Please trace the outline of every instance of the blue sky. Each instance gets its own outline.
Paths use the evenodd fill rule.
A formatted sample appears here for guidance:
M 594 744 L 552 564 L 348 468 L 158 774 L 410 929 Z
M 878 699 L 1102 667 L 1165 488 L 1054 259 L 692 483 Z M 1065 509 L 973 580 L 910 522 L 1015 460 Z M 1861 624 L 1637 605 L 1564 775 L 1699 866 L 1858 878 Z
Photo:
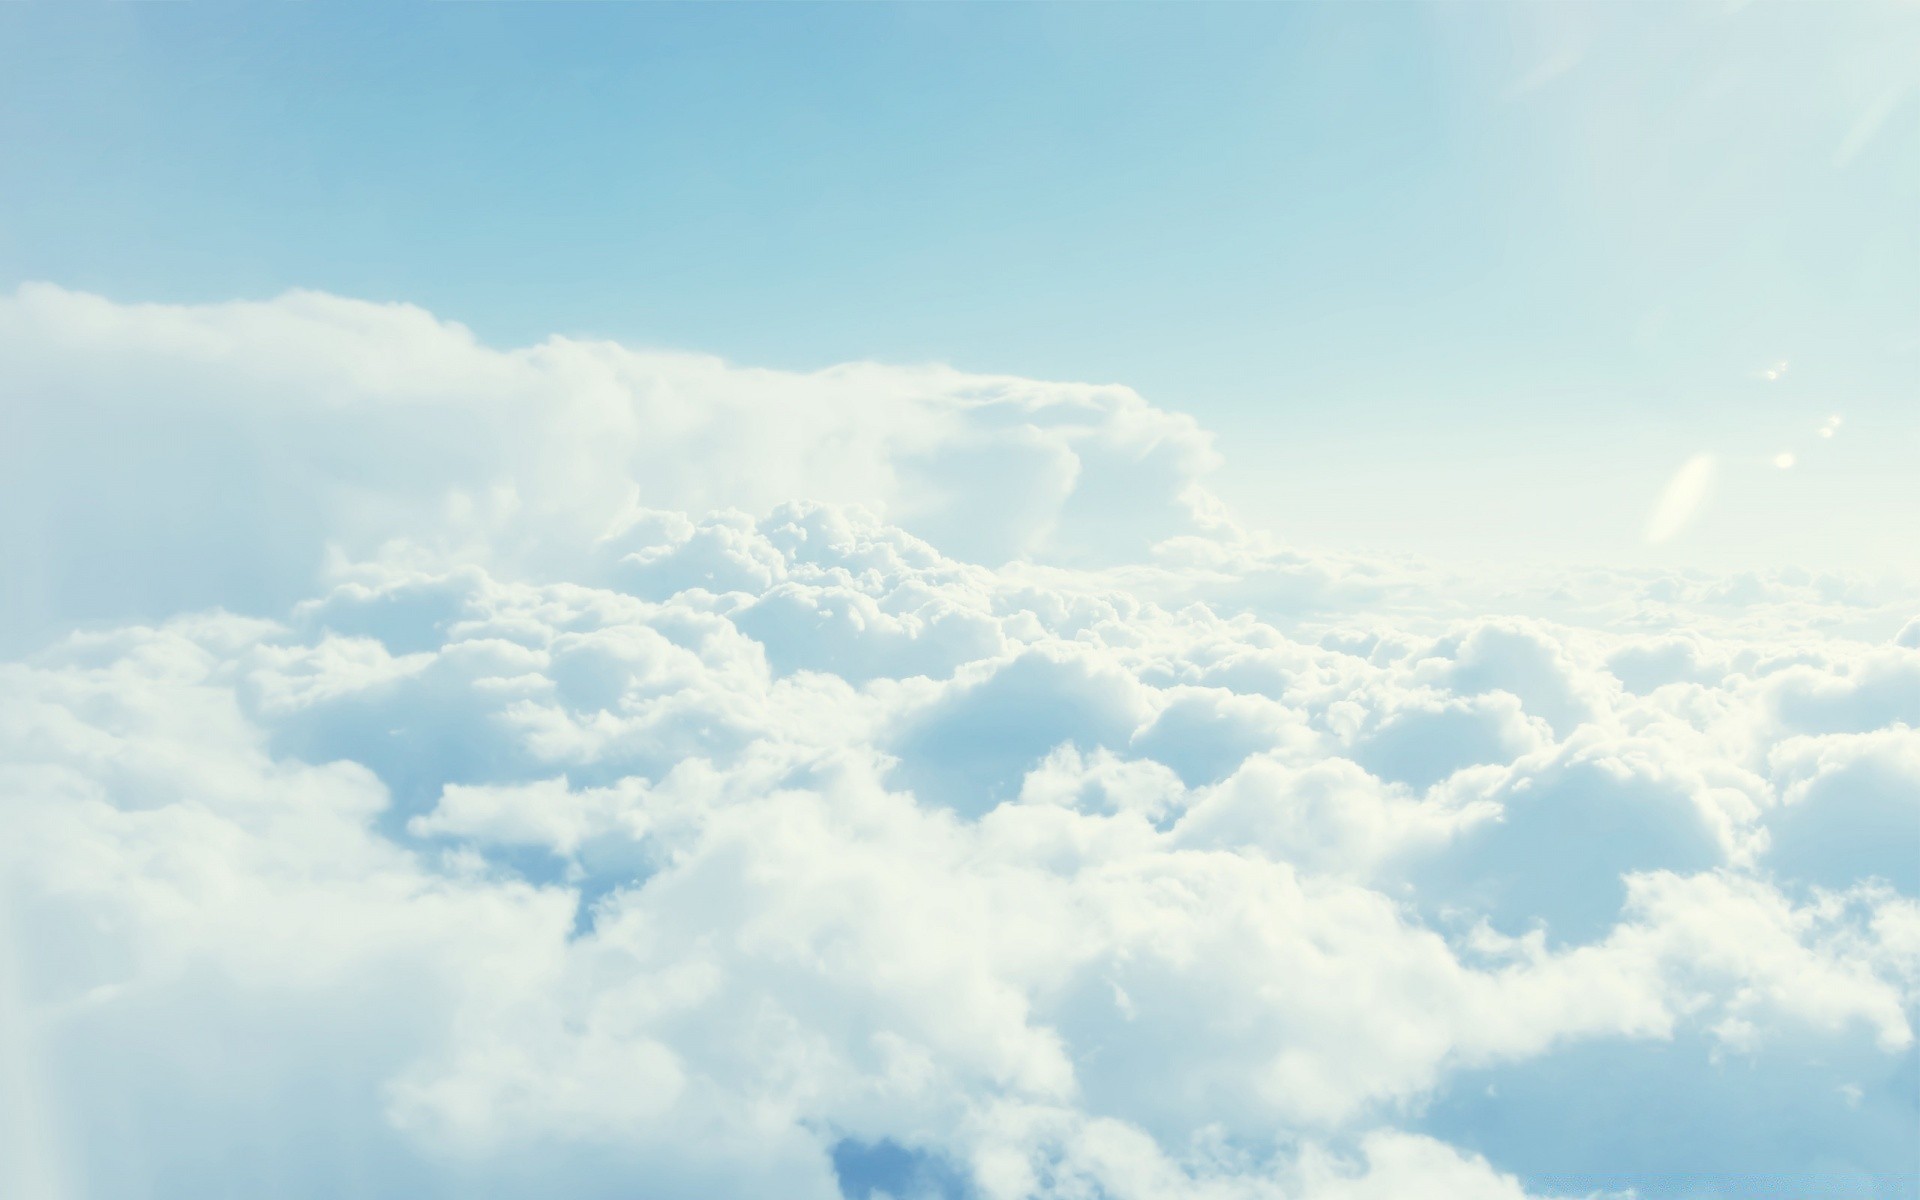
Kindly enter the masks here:
M 936 6 L 307 7 L 260 10 L 12 5 L 0 18 L 0 284 L 40 279 L 122 300 L 208 301 L 306 288 L 420 304 L 505 346 L 567 332 L 719 354 L 742 364 L 806 368 L 863 358 L 1129 385 L 1217 431 L 1230 452 L 1216 486 L 1249 518 L 1297 542 L 1465 557 L 1882 567 L 1920 532 L 1911 457 L 1920 447 L 1920 98 L 1912 89 L 1920 18 L 1910 6 Z M 1718 457 L 1718 483 L 1688 537 L 1646 547 L 1645 520 L 1668 477 L 1698 452 Z M 1790 370 L 1771 386 L 1754 375 L 1783 360 Z M 1837 413 L 1846 436 L 1815 440 Z

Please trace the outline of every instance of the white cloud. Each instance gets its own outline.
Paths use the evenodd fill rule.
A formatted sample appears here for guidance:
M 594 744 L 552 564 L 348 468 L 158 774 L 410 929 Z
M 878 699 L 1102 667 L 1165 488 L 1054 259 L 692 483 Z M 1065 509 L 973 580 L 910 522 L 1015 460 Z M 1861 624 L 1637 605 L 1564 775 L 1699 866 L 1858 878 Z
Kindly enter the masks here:
M 6 593 L 11 621 L 42 625 L 62 618 L 148 616 L 216 603 L 277 612 L 309 591 L 329 549 L 362 558 L 398 539 L 421 551 L 518 569 L 580 574 L 595 538 L 618 538 L 651 508 L 700 513 L 732 505 L 760 512 L 793 499 L 866 505 L 976 562 L 1033 556 L 1098 564 L 1139 558 L 1151 544 L 1196 529 L 1194 484 L 1214 462 L 1209 437 L 1189 418 L 1153 408 L 1130 390 L 860 363 L 807 375 L 732 367 L 717 360 L 562 339 L 502 352 L 418 309 L 299 292 L 261 303 L 126 306 L 44 285 L 28 285 L 0 301 L 0 345 L 18 429 L 36 448 L 0 481 L 6 554 L 28 570 Z M 728 553 L 710 527 L 711 556 Z
M 58 464 L 24 482 L 61 546 L 10 551 L 33 569 L 13 612 L 102 620 L 0 668 L 0 861 L 18 981 L 0 999 L 32 1025 L 38 1062 L 4 1067 L 5 1103 L 36 1105 L 48 1126 L 6 1183 L 91 1196 L 198 1195 L 296 1180 L 288 1194 L 583 1195 L 835 1196 L 857 1185 L 998 1197 L 1528 1197 L 1556 1167 L 1498 1140 L 1499 1121 L 1441 1129 L 1465 1088 L 1488 1076 L 1545 1097 L 1501 1117 L 1584 1128 L 1557 1071 L 1581 1054 L 1666 1056 L 1639 1104 L 1710 1152 L 1728 1116 L 1722 1061 L 1741 1055 L 1750 1092 L 1838 1097 L 1830 1124 L 1788 1105 L 1742 1113 L 1742 1145 L 1813 1146 L 1871 1175 L 1905 1162 L 1898 1079 L 1920 997 L 1920 908 L 1897 855 L 1915 794 L 1920 685 L 1910 590 L 1826 575 L 1574 575 L 1469 583 L 1433 571 L 1302 555 L 1234 525 L 1200 488 L 1207 438 L 1126 391 L 862 366 L 799 377 L 566 341 L 503 354 L 420 312 L 303 295 L 258 305 L 130 308 L 47 288 L 0 305 L 0 328 Z M 1677 1154 L 1655 1138 L 1617 1147 L 1604 1187 L 1641 1186 Z M 102 564 L 125 565 L 127 593 L 65 607 Z M 77 498 L 92 488 L 112 513 L 152 499 L 132 529 L 105 528 Z M 128 421 L 92 459 L 75 411 Z M 229 472 L 197 492 L 184 474 L 206 453 Z

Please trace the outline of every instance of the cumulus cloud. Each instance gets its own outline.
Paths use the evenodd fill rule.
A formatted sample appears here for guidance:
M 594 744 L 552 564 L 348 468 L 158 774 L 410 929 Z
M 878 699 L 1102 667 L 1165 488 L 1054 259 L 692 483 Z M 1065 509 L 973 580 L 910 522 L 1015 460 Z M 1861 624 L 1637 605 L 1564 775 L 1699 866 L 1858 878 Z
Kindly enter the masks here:
M 8 372 L 49 461 L 8 480 L 18 657 L 0 668 L 1 1013 L 31 1051 L 0 1060 L 0 1102 L 38 1122 L 0 1178 L 21 1195 L 209 1195 L 648 1195 L 1287 1198 L 1696 1194 L 1739 1148 L 1769 1172 L 1909 1195 L 1920 954 L 1916 824 L 1920 667 L 1909 592 L 1831 576 L 1588 575 L 1470 587 L 1433 569 L 1306 556 L 1234 523 L 1203 485 L 1213 451 L 1200 429 L 1124 390 L 860 365 L 802 376 L 563 340 L 501 352 L 420 311 L 302 294 L 260 304 L 144 308 L 38 287 L 0 305 Z
M 124 306 L 46 285 L 27 285 L 0 301 L 0 338 L 17 423 L 0 499 L 9 561 L 8 624 L 72 617 L 150 617 L 209 604 L 276 609 L 307 594 L 328 551 L 357 559 L 399 542 L 417 551 L 516 568 L 576 575 L 597 539 L 618 538 L 654 507 L 699 514 L 732 505 L 758 512 L 791 499 L 870 505 L 973 562 L 1039 557 L 1095 564 L 1139 559 L 1150 545 L 1194 529 L 1189 492 L 1214 460 L 1209 438 L 1190 418 L 1152 407 L 1131 390 L 861 364 L 801 375 L 734 367 L 717 360 L 559 338 L 522 350 L 498 351 L 420 309 L 297 292 L 266 302 Z

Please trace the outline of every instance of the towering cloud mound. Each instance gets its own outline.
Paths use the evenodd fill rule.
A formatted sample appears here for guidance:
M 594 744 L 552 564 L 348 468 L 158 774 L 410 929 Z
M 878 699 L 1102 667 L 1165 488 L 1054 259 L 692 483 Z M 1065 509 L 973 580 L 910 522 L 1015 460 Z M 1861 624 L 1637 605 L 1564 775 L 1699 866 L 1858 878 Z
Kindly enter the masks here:
M 138 307 L 37 287 L 0 307 L 5 386 L 35 447 L 8 475 L 9 620 L 21 657 L 0 669 L 1 1017 L 9 1194 L 52 1196 L 276 1195 L 1279 1198 L 1747 1195 L 1757 1178 L 1863 1196 L 1912 1196 L 1920 956 L 1920 667 L 1911 600 L 1838 579 L 1585 577 L 1460 585 L 1443 574 L 1300 556 L 1235 526 L 1205 492 L 1206 436 L 1127 391 L 859 365 L 801 377 L 567 340 L 502 353 L 421 312 L 310 295 L 197 309 Z
M 1142 558 L 1153 543 L 1194 531 L 1199 478 L 1214 459 L 1207 436 L 1190 419 L 1153 408 L 1130 390 L 859 364 L 806 375 L 735 368 L 717 360 L 557 338 L 525 350 L 499 352 L 421 310 L 298 292 L 267 303 L 128 307 L 46 286 L 28 286 L 0 303 L 0 345 L 15 424 L 4 481 L 10 618 L 161 616 L 180 607 L 291 604 L 311 588 L 328 552 L 360 559 L 396 541 L 423 552 L 549 576 L 581 572 L 594 545 L 656 508 L 700 514 L 727 506 L 760 513 L 791 499 L 867 506 L 969 561 L 996 564 L 1018 558 L 1102 565 Z

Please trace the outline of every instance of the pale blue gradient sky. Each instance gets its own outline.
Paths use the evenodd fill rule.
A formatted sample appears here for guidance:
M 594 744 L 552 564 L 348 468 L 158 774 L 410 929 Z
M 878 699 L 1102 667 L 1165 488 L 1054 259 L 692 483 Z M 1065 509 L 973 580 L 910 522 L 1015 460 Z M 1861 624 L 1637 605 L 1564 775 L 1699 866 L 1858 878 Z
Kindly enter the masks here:
M 0 287 L 42 279 L 124 300 L 218 300 L 304 287 L 418 303 L 507 345 L 565 332 L 714 352 L 743 363 L 806 368 L 861 357 L 1132 385 L 1222 434 L 1222 491 L 1253 521 L 1306 546 L 1630 563 L 1895 567 L 1920 528 L 1920 7 L 1760 5 L 616 7 L 236 8 L 7 6 L 0 27 Z M 1713 486 L 1678 534 L 1649 547 L 1646 522 L 1669 478 L 1695 453 L 1717 455 Z

